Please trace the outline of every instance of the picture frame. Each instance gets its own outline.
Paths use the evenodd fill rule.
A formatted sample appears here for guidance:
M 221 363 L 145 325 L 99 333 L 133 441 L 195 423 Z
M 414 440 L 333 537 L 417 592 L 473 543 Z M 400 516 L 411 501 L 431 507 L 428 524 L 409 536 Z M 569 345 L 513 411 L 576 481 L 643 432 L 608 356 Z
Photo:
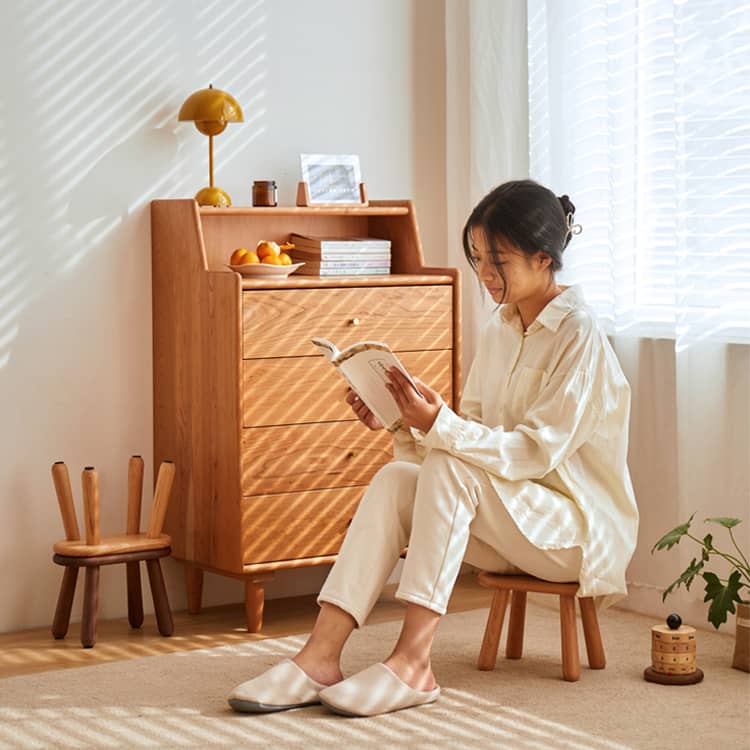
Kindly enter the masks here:
M 359 156 L 355 154 L 300 154 L 302 181 L 306 186 L 308 205 L 358 205 L 362 203 L 361 182 L 361 172 Z

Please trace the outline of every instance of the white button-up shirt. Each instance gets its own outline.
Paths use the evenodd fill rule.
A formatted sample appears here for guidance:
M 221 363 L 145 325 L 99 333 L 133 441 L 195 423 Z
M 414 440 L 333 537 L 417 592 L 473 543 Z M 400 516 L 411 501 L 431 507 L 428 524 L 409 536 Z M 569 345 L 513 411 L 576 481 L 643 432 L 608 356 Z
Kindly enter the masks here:
M 539 548 L 552 549 L 581 546 L 582 557 L 578 597 L 593 597 L 596 609 L 607 608 L 627 595 L 625 572 L 636 546 L 639 516 L 627 463 L 630 399 L 630 388 L 608 339 L 598 326 L 595 314 L 587 305 L 579 284 L 567 286 L 545 306 L 525 332 L 515 303 L 502 304 L 482 327 L 476 357 L 470 368 L 460 405 L 461 417 L 443 403 L 433 425 L 426 434 L 415 428 L 394 432 L 394 458 L 421 462 L 429 449 L 442 449 L 485 470 L 498 494 L 524 535 Z

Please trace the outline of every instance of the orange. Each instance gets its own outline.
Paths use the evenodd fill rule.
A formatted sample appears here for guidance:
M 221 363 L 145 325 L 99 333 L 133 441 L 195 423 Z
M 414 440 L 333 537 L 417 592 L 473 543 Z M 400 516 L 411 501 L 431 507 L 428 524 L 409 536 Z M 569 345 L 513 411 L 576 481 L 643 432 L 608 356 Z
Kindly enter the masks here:
M 260 263 L 279 265 L 283 265 L 283 261 L 278 256 L 271 254 L 273 255 L 266 255 L 260 258 Z
M 242 247 L 235 250 L 232 254 L 230 258 L 230 265 L 239 265 L 243 263 L 242 258 L 250 252 L 246 248 Z
M 259 263 L 260 261 L 255 251 L 250 251 L 243 255 L 240 264 L 246 264 Z
M 280 249 L 278 243 L 267 241 L 260 241 L 256 247 L 256 251 L 259 258 L 262 259 L 267 256 L 272 256 L 278 257 L 280 253 Z
M 282 265 L 290 265 L 292 264 L 292 260 L 290 256 L 285 252 L 281 252 L 279 256 L 279 260 L 280 260 Z

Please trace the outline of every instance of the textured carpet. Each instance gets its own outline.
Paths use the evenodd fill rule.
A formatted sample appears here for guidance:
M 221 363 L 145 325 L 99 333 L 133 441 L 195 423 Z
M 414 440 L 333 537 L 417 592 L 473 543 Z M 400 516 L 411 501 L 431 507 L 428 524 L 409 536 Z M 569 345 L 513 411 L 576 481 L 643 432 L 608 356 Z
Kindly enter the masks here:
M 505 631 L 496 670 L 479 673 L 475 664 L 487 614 L 486 609 L 446 615 L 441 623 L 433 654 L 433 668 L 444 693 L 435 704 L 371 718 L 343 718 L 317 706 L 263 716 L 233 714 L 224 698 L 233 686 L 294 653 L 304 641 L 303 635 L 241 644 L 10 678 L 0 680 L 0 748 L 329 748 L 383 747 L 518 748 L 621 750 L 625 748 L 743 750 L 749 747 L 750 675 L 731 668 L 733 637 L 720 633 L 698 632 L 697 663 L 706 675 L 702 683 L 690 686 L 666 686 L 645 682 L 641 676 L 650 659 L 652 618 L 610 608 L 599 615 L 608 663 L 605 670 L 587 669 L 581 625 L 578 621 L 582 658 L 582 678 L 574 684 L 561 680 L 559 623 L 556 608 L 528 600 L 524 659 L 504 660 Z M 397 635 L 400 623 L 386 622 L 355 631 L 345 648 L 343 665 L 345 676 L 387 656 Z

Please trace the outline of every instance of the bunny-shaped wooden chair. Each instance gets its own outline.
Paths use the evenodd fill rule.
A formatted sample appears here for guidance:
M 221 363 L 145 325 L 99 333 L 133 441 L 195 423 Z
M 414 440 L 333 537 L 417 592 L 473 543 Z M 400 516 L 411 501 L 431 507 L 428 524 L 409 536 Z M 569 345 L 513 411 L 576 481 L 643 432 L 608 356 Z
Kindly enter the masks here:
M 79 568 L 85 567 L 84 601 L 81 628 L 81 642 L 85 648 L 93 647 L 96 641 L 100 566 L 124 562 L 127 567 L 128 615 L 131 627 L 138 628 L 143 624 L 143 606 L 140 575 L 140 562 L 145 559 L 151 587 L 158 629 L 163 637 L 173 633 L 173 622 L 159 559 L 171 553 L 171 538 L 161 532 L 174 479 L 175 467 L 172 462 L 163 462 L 159 469 L 147 533 L 140 533 L 141 503 L 144 461 L 140 456 L 132 456 L 129 460 L 127 525 L 125 534 L 106 537 L 100 537 L 98 475 L 93 466 L 86 467 L 82 473 L 82 481 L 86 538 L 82 541 L 78 526 L 67 467 L 61 460 L 52 465 L 52 474 L 67 539 L 54 543 L 54 562 L 65 567 L 51 632 L 56 639 L 65 638 L 68 628 Z

